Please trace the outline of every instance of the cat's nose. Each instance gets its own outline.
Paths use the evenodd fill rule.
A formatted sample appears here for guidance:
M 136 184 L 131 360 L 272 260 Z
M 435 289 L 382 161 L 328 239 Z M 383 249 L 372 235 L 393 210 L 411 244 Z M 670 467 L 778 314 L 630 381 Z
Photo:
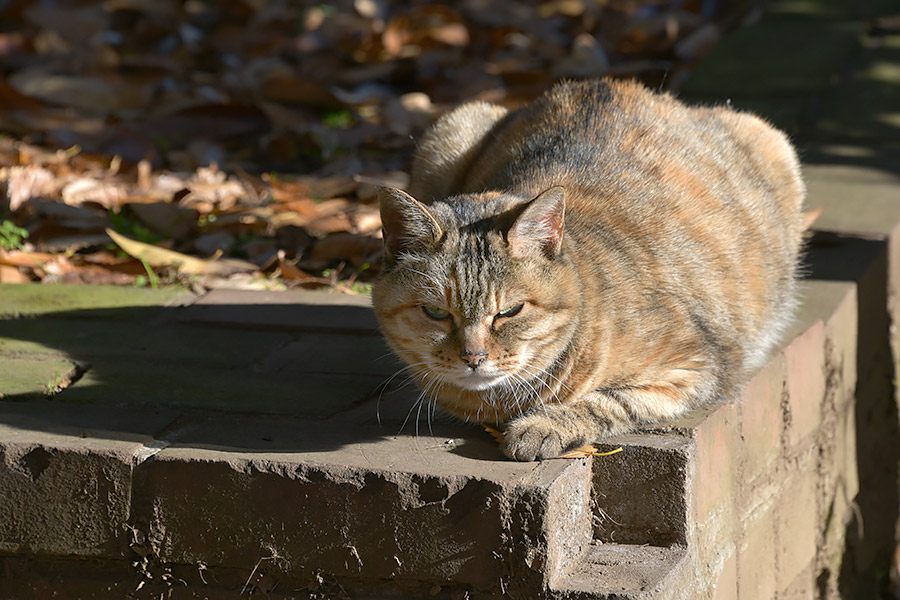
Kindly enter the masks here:
M 463 349 L 460 353 L 461 358 L 472 370 L 477 369 L 479 365 L 485 361 L 487 357 L 487 352 L 483 350 L 474 353 Z

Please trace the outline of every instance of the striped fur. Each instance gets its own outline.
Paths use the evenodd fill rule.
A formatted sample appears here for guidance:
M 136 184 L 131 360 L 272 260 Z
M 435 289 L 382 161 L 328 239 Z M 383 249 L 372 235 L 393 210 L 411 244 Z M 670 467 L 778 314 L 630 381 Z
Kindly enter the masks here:
M 571 447 L 676 416 L 693 407 L 729 397 L 763 361 L 790 318 L 795 302 L 795 283 L 802 228 L 801 207 L 805 193 L 795 153 L 784 135 L 756 117 L 723 107 L 693 108 L 631 82 L 594 81 L 559 84 L 532 104 L 512 113 L 486 103 L 467 104 L 443 116 L 426 135 L 415 160 L 410 193 L 385 188 L 380 197 L 386 248 L 385 266 L 372 294 L 376 312 L 390 345 L 407 364 L 426 395 L 447 411 L 465 419 L 505 425 L 505 453 L 518 460 L 548 459 Z

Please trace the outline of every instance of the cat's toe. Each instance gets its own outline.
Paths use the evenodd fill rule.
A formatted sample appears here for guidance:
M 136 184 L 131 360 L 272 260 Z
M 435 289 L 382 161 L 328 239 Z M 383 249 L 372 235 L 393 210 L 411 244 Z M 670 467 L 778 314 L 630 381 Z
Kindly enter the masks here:
M 563 451 L 565 446 L 559 432 L 548 422 L 541 420 L 522 419 L 511 423 L 504 434 L 504 451 L 507 456 L 518 461 L 526 461 L 543 460 L 558 457 Z

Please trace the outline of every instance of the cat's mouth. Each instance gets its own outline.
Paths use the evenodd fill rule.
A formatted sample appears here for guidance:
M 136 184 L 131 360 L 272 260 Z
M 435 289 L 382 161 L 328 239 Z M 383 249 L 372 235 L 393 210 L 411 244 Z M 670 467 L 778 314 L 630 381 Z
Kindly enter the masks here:
M 458 375 L 453 378 L 455 384 L 461 388 L 476 391 L 486 390 L 499 384 L 507 379 L 508 375 L 501 373 L 490 373 L 468 370 L 468 372 L 462 375 Z

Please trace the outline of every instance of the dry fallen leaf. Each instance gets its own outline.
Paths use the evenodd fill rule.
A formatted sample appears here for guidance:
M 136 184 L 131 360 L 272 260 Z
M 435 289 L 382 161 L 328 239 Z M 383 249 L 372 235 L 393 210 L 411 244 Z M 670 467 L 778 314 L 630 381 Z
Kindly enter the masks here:
M 623 447 L 619 447 L 611 451 L 605 452 L 597 452 L 595 445 L 587 444 L 556 457 L 558 459 L 569 459 L 586 458 L 589 456 L 608 456 L 623 451 Z
M 258 267 L 252 263 L 234 259 L 202 259 L 131 239 L 121 235 L 110 229 L 105 231 L 123 251 L 153 267 L 175 267 L 183 274 L 226 276 L 238 273 L 244 273 L 257 271 Z

